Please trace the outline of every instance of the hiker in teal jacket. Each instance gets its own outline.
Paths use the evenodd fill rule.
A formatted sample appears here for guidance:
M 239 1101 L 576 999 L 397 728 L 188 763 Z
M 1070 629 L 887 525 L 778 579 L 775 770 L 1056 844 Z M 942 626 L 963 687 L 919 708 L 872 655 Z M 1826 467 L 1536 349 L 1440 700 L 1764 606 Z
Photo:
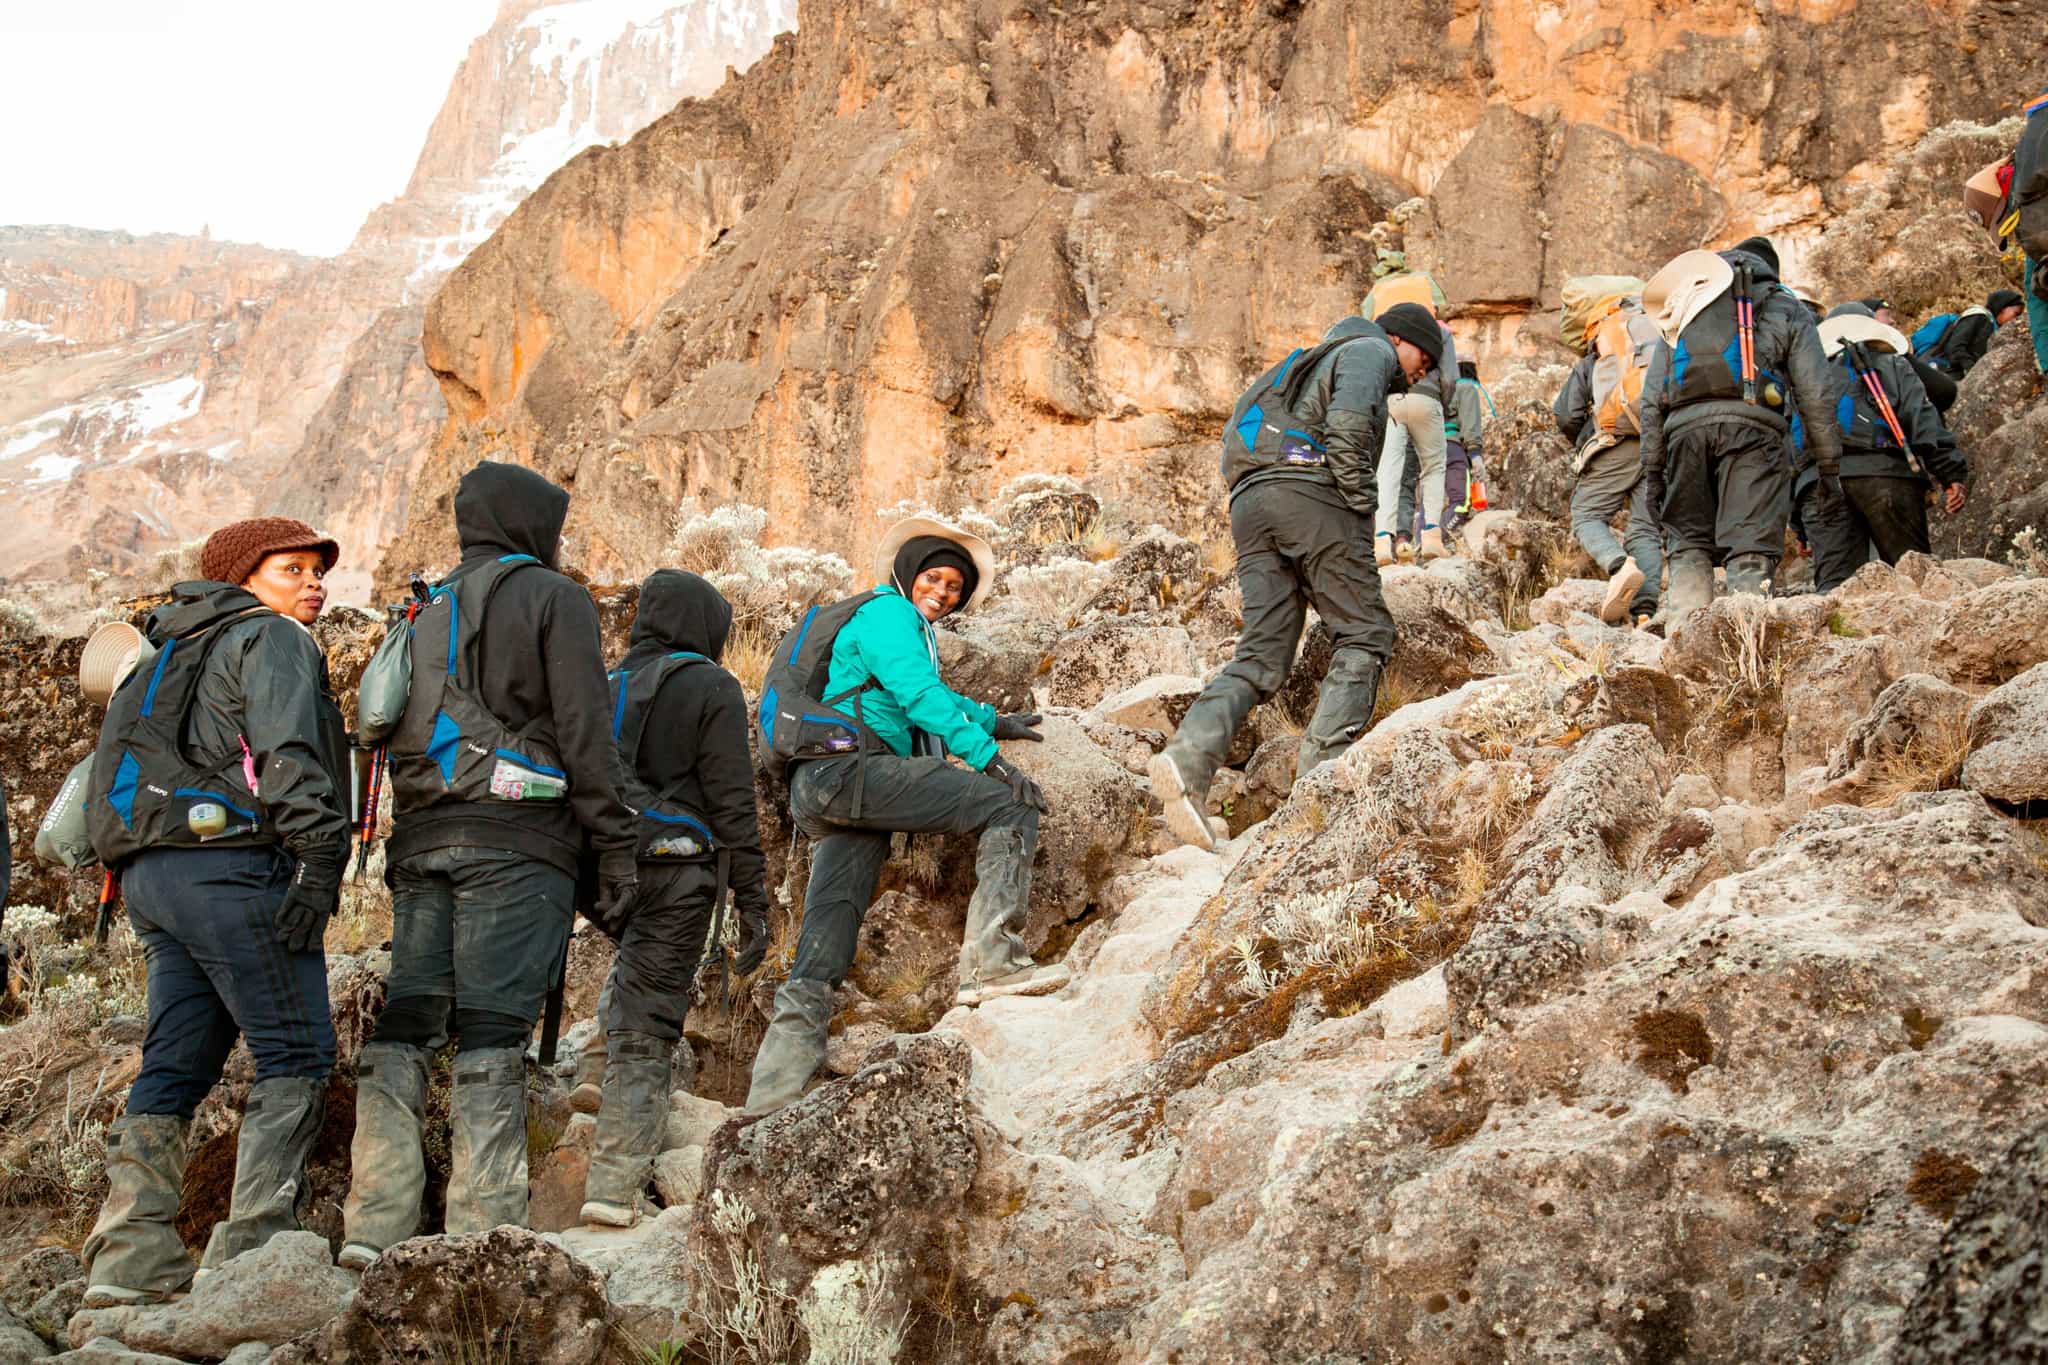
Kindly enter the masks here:
M 940 679 L 934 621 L 978 602 L 993 584 L 995 562 L 986 542 L 929 518 L 913 518 L 890 531 L 882 551 L 885 583 L 843 623 L 832 642 L 823 697 L 878 738 L 887 750 L 795 760 L 788 773 L 795 827 L 816 841 L 796 953 L 756 1058 L 745 1112 L 764 1115 L 796 1099 L 824 1058 L 835 993 L 852 964 L 859 930 L 896 832 L 977 834 L 976 888 L 969 903 L 956 1002 L 967 1006 L 1003 994 L 1040 994 L 1061 988 L 1071 977 L 1064 963 L 1038 967 L 1016 932 L 1026 912 L 1040 816 L 1048 807 L 1036 783 L 1000 756 L 997 740 L 1040 740 L 1037 715 L 999 716 L 993 708 L 955 693 Z

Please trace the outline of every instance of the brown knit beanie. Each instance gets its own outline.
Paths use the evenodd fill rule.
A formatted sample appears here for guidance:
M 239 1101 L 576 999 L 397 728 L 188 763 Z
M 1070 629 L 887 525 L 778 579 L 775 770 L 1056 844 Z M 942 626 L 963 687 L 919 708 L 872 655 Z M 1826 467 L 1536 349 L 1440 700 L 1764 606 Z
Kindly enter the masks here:
M 220 528 L 207 538 L 201 553 L 201 572 L 207 580 L 239 585 L 250 576 L 270 554 L 299 550 L 315 550 L 321 555 L 323 573 L 338 561 L 339 545 L 300 520 L 283 517 L 260 517 L 236 522 Z

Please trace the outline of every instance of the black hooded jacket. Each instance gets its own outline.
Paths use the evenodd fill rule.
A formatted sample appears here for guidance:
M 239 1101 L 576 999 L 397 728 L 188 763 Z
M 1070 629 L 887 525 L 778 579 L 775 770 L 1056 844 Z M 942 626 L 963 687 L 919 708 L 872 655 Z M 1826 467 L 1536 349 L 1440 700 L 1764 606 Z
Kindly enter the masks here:
M 1819 469 L 1831 474 L 1838 472 L 1841 442 L 1828 401 L 1832 379 L 1811 311 L 1780 283 L 1776 271 L 1764 257 L 1748 251 L 1730 250 L 1718 253 L 1733 266 L 1748 266 L 1755 290 L 1754 351 L 1756 369 L 1778 375 L 1788 391 L 1783 412 L 1733 399 L 1712 399 L 1674 408 L 1666 389 L 1673 362 L 1672 346 L 1658 345 L 1646 375 L 1640 412 L 1642 465 L 1647 470 L 1663 470 L 1666 434 L 1701 421 L 1732 421 L 1760 425 L 1788 436 L 1791 415 L 1799 415 L 1809 451 Z
M 492 596 L 481 625 L 477 696 L 499 721 L 516 731 L 544 717 L 571 784 L 567 803 L 449 802 L 406 812 L 397 820 L 387 857 L 394 866 L 413 854 L 443 847 L 471 845 L 527 852 L 573 873 L 584 838 L 600 853 L 636 846 L 637 819 L 621 797 L 621 770 L 610 730 L 610 705 L 596 608 L 587 591 L 554 569 L 570 495 L 533 470 L 485 461 L 462 476 L 453 504 L 463 560 L 448 579 L 455 580 L 506 554 L 531 554 L 544 565 L 507 576 Z
M 1322 341 L 1351 340 L 1361 343 L 1336 347 L 1318 360 L 1293 407 L 1293 416 L 1327 446 L 1324 466 L 1273 465 L 1239 477 L 1229 488 L 1232 499 L 1254 484 L 1277 479 L 1300 479 L 1335 484 L 1347 505 L 1364 517 L 1372 517 L 1377 507 L 1377 470 L 1385 434 L 1388 394 L 1408 391 L 1407 382 L 1384 329 L 1362 317 L 1352 315 L 1329 327 Z
M 723 668 L 694 665 L 671 673 L 654 696 L 640 744 L 637 767 L 640 779 L 656 792 L 669 794 L 706 818 L 719 845 L 731 851 L 730 880 L 736 910 L 742 922 L 765 918 L 768 904 L 748 732 L 749 710 L 740 682 Z M 711 584 L 696 574 L 666 569 L 651 574 L 643 584 L 628 651 L 619 665 L 634 670 L 674 651 L 689 651 L 719 660 L 733 621 L 731 607 Z

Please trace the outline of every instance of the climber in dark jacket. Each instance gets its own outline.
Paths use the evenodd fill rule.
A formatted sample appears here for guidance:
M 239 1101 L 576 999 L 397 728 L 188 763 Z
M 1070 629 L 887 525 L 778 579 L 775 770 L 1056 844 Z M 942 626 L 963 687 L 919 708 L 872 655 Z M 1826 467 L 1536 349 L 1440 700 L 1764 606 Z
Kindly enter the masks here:
M 711 583 L 693 573 L 663 568 L 642 584 L 628 651 L 613 676 L 615 719 L 622 724 L 639 697 L 632 678 L 674 662 L 646 703 L 634 753 L 620 753 L 646 791 L 702 821 L 726 858 L 735 908 L 746 935 L 735 968 L 741 976 L 758 968 L 767 948 L 768 895 L 759 838 L 747 701 L 738 679 L 717 665 L 730 631 L 733 609 Z M 639 1196 L 658 1148 L 669 1101 L 669 1061 L 680 1033 L 720 891 L 715 861 L 641 857 L 639 889 L 623 925 L 603 925 L 619 945 L 599 1006 L 600 1044 L 606 1056 L 597 1129 L 581 1216 L 588 1223 L 627 1227 L 637 1221 Z
M 1417 304 L 1388 308 L 1377 324 L 1355 316 L 1339 320 L 1301 363 L 1313 365 L 1289 417 L 1323 447 L 1317 461 L 1267 463 L 1233 431 L 1225 434 L 1223 466 L 1243 602 L 1243 624 L 1232 661 L 1211 681 L 1183 718 L 1171 742 L 1148 767 L 1151 785 L 1177 838 L 1210 849 L 1215 841 L 1205 815 L 1206 792 L 1235 735 L 1257 705 L 1272 696 L 1287 679 L 1311 604 L 1332 635 L 1334 655 L 1297 755 L 1297 777 L 1345 750 L 1371 724 L 1381 671 L 1393 650 L 1396 629 L 1384 603 L 1372 554 L 1378 493 L 1376 476 L 1388 418 L 1387 398 L 1428 372 L 1441 359 L 1441 331 L 1434 317 Z
M 1846 581 L 1866 560 L 1872 544 L 1885 564 L 1895 564 L 1907 552 L 1931 553 L 1927 514 L 1928 492 L 1939 487 L 1950 515 L 1961 510 L 1966 500 L 1968 472 L 1965 460 L 1904 355 L 1905 338 L 1876 322 L 1860 304 L 1845 304 L 1833 310 L 1818 332 L 1832 363 L 1830 403 L 1842 441 L 1841 478 L 1845 496 L 1832 506 L 1813 498 L 1818 475 L 1801 451 L 1795 487 L 1806 532 L 1813 547 L 1816 589 L 1824 593 Z M 1903 449 L 1852 362 L 1852 344 L 1879 383 L 1907 441 Z
M 395 921 L 387 1002 L 361 1060 L 343 1265 L 359 1269 L 416 1229 L 426 1175 L 421 1145 L 428 1057 L 452 1035 L 456 1038 L 446 1227 L 456 1233 L 526 1222 L 525 1049 L 562 960 L 575 912 L 575 874 L 587 838 L 600 871 L 595 916 L 605 918 L 632 897 L 638 879 L 636 815 L 624 802 L 596 611 L 588 592 L 553 568 L 570 499 L 566 492 L 530 469 L 484 461 L 462 477 L 453 501 L 462 557 L 414 626 L 411 701 L 389 744 L 395 828 L 386 850 Z M 420 643 L 426 622 L 442 621 L 452 670 Z M 487 744 L 468 737 L 468 727 L 494 727 L 503 737 Z M 480 773 L 469 777 L 470 753 L 482 755 Z M 551 752 L 559 768 L 531 752 Z
M 1712 600 L 1714 563 L 1725 560 L 1730 593 L 1767 593 L 1784 548 L 1791 503 L 1790 420 L 1796 414 L 1801 420 L 1822 498 L 1839 497 L 1839 433 L 1827 402 L 1832 380 L 1809 309 L 1778 282 L 1777 254 L 1766 238 L 1753 237 L 1718 255 L 1732 268 L 1750 270 L 1754 310 L 1753 349 L 1759 401 L 1744 400 L 1735 366 L 1723 363 L 1722 334 L 1734 345 L 1732 287 L 1697 315 L 1673 345 L 1658 346 L 1647 372 L 1641 405 L 1641 463 L 1664 531 L 1670 576 L 1665 609 L 1675 621 Z M 1663 281 L 1662 273 L 1645 292 L 1647 312 Z
M 198 664 L 188 693 L 171 677 L 172 694 L 190 698 L 179 723 L 184 751 L 213 774 L 175 796 L 191 802 L 137 851 L 120 841 L 151 827 L 134 797 L 121 809 L 118 779 L 87 808 L 96 846 L 110 863 L 147 964 L 148 1022 L 139 1074 L 106 1138 L 109 1194 L 84 1249 L 88 1308 L 155 1302 L 186 1287 L 194 1271 L 176 1226 L 193 1112 L 217 1083 L 239 1033 L 247 1042 L 256 1075 L 242 1113 L 230 1215 L 215 1226 L 201 1266 L 208 1269 L 299 1226 L 298 1205 L 335 1055 L 322 936 L 337 903 L 349 838 L 346 736 L 320 648 L 308 630 L 325 604 L 324 576 L 337 559 L 336 543 L 292 518 L 259 518 L 222 527 L 201 549 L 203 580 L 179 583 L 145 625 L 157 663 L 146 676 L 149 698 L 160 707 L 165 664 L 179 655 Z M 111 707 L 95 759 L 96 773 L 142 731 L 121 726 L 119 706 Z M 241 823 L 207 829 L 232 810 Z
M 1967 374 L 1983 356 L 1996 333 L 2024 312 L 2024 299 L 2015 291 L 2002 289 L 1991 292 L 1984 305 L 1968 308 L 1954 318 L 1924 359 L 1936 369 L 1959 379 Z M 1944 412 L 1947 406 L 1938 404 Z

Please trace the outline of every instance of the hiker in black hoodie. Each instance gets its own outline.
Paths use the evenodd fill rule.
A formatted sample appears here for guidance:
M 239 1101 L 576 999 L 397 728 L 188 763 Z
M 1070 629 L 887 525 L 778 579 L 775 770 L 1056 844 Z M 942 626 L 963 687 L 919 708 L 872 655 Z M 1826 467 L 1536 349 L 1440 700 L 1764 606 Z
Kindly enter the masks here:
M 1729 266 L 1750 272 L 1757 401 L 1745 401 L 1738 367 L 1727 361 L 1735 342 L 1733 287 L 1721 294 L 1686 327 L 1676 346 L 1658 346 L 1646 374 L 1641 405 L 1641 460 L 1650 505 L 1659 508 L 1671 576 L 1664 607 L 1674 622 L 1713 599 L 1713 564 L 1724 560 L 1729 593 L 1767 594 L 1783 551 L 1791 507 L 1791 417 L 1800 417 L 1821 500 L 1840 500 L 1840 441 L 1829 400 L 1831 377 L 1810 310 L 1779 282 L 1777 252 L 1766 238 L 1752 237 L 1719 254 Z M 1649 301 L 1660 279 L 1646 290 L 1646 311 L 1657 312 Z
M 1297 756 L 1297 778 L 1343 751 L 1371 724 L 1380 674 L 1394 647 L 1395 631 L 1371 552 L 1378 501 L 1377 473 L 1388 419 L 1388 399 L 1442 361 L 1442 334 L 1436 319 L 1418 304 L 1401 304 L 1384 311 L 1377 324 L 1356 316 L 1342 319 L 1297 360 L 1306 369 L 1287 411 L 1263 412 L 1267 402 L 1281 402 L 1265 379 L 1244 397 L 1224 440 L 1223 469 L 1243 600 L 1243 625 L 1233 658 L 1188 709 L 1171 742 L 1149 765 L 1148 774 L 1171 831 L 1182 841 L 1213 849 L 1215 840 L 1205 818 L 1205 794 L 1249 712 L 1286 682 L 1311 604 L 1332 635 L 1335 652 Z M 1261 424 L 1297 428 L 1308 443 L 1271 458 L 1242 435 Z M 1264 417 L 1250 414 L 1255 400 Z
M 643 817 L 639 889 L 623 922 L 603 924 L 619 945 L 598 1009 L 606 1057 L 597 1130 L 581 1216 L 586 1223 L 628 1227 L 637 1221 L 639 1198 L 658 1148 L 668 1107 L 669 1063 L 689 1005 L 696 967 L 728 881 L 745 935 L 735 969 L 742 976 L 760 966 L 767 948 L 768 898 L 758 828 L 746 698 L 738 679 L 718 665 L 731 626 L 732 608 L 710 583 L 694 573 L 664 569 L 651 574 L 642 585 L 628 652 L 612 675 L 614 729 Z M 679 839 L 702 845 L 707 830 L 716 856 L 693 855 Z
M 637 883 L 635 815 L 623 800 L 595 607 L 586 591 L 553 568 L 570 496 L 536 472 L 485 461 L 461 478 L 453 503 L 463 557 L 413 623 L 412 678 L 407 710 L 389 742 L 395 827 L 386 852 L 393 895 L 393 960 L 385 1007 L 362 1055 L 343 1264 L 359 1269 L 416 1228 L 426 1177 L 421 1142 L 428 1056 L 452 1034 L 456 1040 L 446 1227 L 451 1232 L 476 1231 L 527 1219 L 524 1051 L 560 967 L 573 919 L 578 860 L 586 838 L 596 853 L 600 880 L 594 916 L 608 920 L 630 899 Z

